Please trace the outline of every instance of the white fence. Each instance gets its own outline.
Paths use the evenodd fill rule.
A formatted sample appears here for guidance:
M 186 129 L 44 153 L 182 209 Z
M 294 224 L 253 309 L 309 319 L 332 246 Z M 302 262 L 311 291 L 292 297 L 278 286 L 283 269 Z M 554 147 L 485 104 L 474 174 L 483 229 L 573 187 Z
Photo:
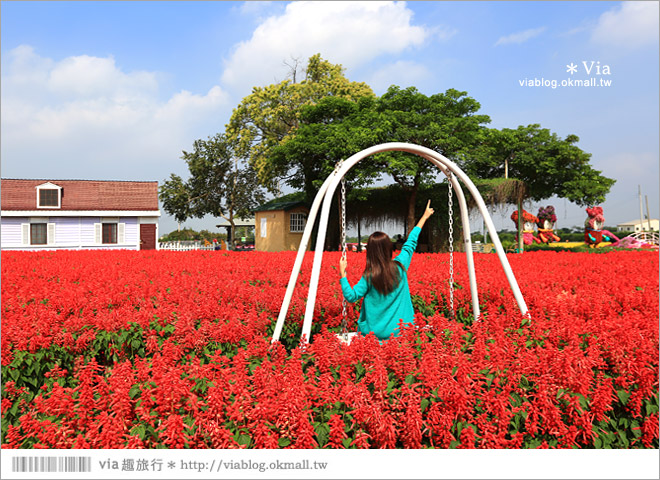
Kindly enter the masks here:
M 175 241 L 171 242 L 158 242 L 158 250 L 182 251 L 201 250 L 214 250 L 215 248 L 214 244 L 208 245 L 204 245 L 204 243 L 200 241 Z

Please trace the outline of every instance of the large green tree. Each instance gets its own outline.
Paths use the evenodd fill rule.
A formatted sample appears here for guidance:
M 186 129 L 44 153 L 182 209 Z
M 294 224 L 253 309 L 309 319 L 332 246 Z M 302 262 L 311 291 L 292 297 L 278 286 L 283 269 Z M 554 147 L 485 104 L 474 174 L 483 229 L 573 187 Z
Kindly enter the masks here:
M 590 165 L 591 154 L 583 151 L 576 145 L 580 139 L 575 135 L 569 135 L 563 138 L 536 123 L 526 126 L 520 126 L 516 129 L 488 129 L 477 153 L 464 162 L 462 167 L 468 174 L 481 178 L 513 178 L 522 182 L 525 186 L 526 198 L 538 201 L 555 196 L 567 199 L 579 205 L 586 206 L 603 202 L 615 181 L 602 175 Z M 523 248 L 522 233 L 522 198 L 518 202 L 518 247 L 521 252 Z
M 537 201 L 556 196 L 562 197 L 582 206 L 593 205 L 603 202 L 615 181 L 604 176 L 590 165 L 591 155 L 578 147 L 579 138 L 575 135 L 569 135 L 563 138 L 536 123 L 526 126 L 520 126 L 516 129 L 488 129 L 481 145 L 476 154 L 463 161 L 461 166 L 468 174 L 481 178 L 514 178 L 522 181 L 527 185 L 528 198 Z
M 491 121 L 487 115 L 479 114 L 480 104 L 464 92 L 453 89 L 428 96 L 420 92 L 414 87 L 403 89 L 397 86 L 391 86 L 385 94 L 378 99 L 375 105 L 375 113 L 368 112 L 364 119 L 378 135 L 377 143 L 396 142 L 404 142 L 420 145 L 435 151 L 456 162 L 472 152 L 480 143 L 485 125 Z M 437 182 L 438 169 L 428 161 L 416 155 L 398 152 L 392 152 L 377 156 L 384 172 L 390 175 L 408 193 L 407 214 L 407 231 L 411 230 L 415 224 L 415 208 L 417 195 L 421 187 L 430 185 Z
M 234 146 L 236 155 L 249 161 L 250 166 L 254 168 L 262 184 L 272 192 L 277 192 L 278 182 L 286 178 L 290 169 L 286 163 L 270 161 L 273 149 L 285 141 L 295 136 L 300 120 L 301 111 L 304 106 L 317 104 L 321 99 L 328 97 L 338 97 L 354 101 L 365 96 L 375 96 L 369 86 L 362 82 L 352 82 L 344 76 L 344 70 L 341 65 L 336 65 L 324 60 L 317 54 L 310 58 L 301 75 L 297 73 L 297 66 L 293 68 L 289 77 L 281 82 L 263 87 L 254 87 L 251 94 L 244 98 L 234 110 L 226 129 L 227 138 Z M 297 81 L 302 75 L 302 81 Z
M 286 139 L 274 150 L 269 160 L 287 174 L 291 185 L 303 185 L 310 199 L 320 184 L 331 172 L 338 161 L 373 145 L 390 142 L 405 142 L 425 146 L 455 160 L 467 155 L 480 143 L 482 125 L 490 120 L 487 115 L 478 115 L 479 103 L 462 92 L 453 90 L 429 96 L 423 94 L 413 87 L 402 89 L 393 85 L 381 98 L 365 97 L 356 102 L 334 97 L 329 97 L 303 109 L 295 138 Z M 438 169 L 420 156 L 400 152 L 386 152 L 359 163 L 346 178 L 352 187 L 363 187 L 384 176 L 391 176 L 407 194 L 407 230 L 414 228 L 416 199 L 420 188 L 436 182 Z
M 193 217 L 200 218 L 208 214 L 226 219 L 232 227 L 231 243 L 235 245 L 235 218 L 246 218 L 252 215 L 255 208 L 265 201 L 265 194 L 253 169 L 235 156 L 229 143 L 224 135 L 217 135 L 206 140 L 195 140 L 192 152 L 184 152 L 182 157 L 188 165 L 189 179 L 184 181 L 180 176 L 173 174 L 160 187 L 159 195 L 165 211 L 181 222 Z

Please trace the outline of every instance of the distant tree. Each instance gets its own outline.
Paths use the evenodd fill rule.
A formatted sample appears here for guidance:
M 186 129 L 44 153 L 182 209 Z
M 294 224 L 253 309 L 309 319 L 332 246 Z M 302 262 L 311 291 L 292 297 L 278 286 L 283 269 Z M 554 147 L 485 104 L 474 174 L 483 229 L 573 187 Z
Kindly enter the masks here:
M 181 222 L 193 217 L 200 218 L 208 214 L 226 219 L 232 227 L 232 238 L 228 240 L 234 245 L 236 230 L 234 218 L 245 218 L 251 216 L 255 208 L 265 200 L 265 194 L 257 179 L 256 174 L 252 168 L 237 159 L 224 135 L 217 135 L 207 140 L 195 140 L 193 152 L 184 152 L 182 157 L 187 163 L 190 175 L 189 179 L 185 181 L 178 175 L 173 174 L 160 186 L 159 197 L 163 203 L 164 210 Z
M 214 239 L 218 241 L 226 238 L 226 234 L 218 232 L 212 232 L 204 229 L 198 232 L 190 228 L 184 228 L 180 230 L 175 230 L 166 234 L 159 239 L 163 242 L 184 241 L 204 241 L 212 242 Z

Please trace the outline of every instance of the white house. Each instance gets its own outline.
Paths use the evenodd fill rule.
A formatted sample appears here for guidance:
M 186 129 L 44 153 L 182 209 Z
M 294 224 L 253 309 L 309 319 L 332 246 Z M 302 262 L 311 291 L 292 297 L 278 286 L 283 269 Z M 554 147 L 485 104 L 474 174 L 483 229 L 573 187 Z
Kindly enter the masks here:
M 646 219 L 642 220 L 637 219 L 622 223 L 617 225 L 617 230 L 620 232 L 627 232 L 632 233 L 649 230 L 649 220 Z M 658 231 L 660 226 L 660 221 L 657 219 L 650 219 L 651 231 Z
M 157 249 L 158 221 L 160 214 L 158 204 L 158 182 L 73 180 L 4 179 L 0 181 L 1 199 L 0 222 L 0 245 L 3 250 L 68 249 Z

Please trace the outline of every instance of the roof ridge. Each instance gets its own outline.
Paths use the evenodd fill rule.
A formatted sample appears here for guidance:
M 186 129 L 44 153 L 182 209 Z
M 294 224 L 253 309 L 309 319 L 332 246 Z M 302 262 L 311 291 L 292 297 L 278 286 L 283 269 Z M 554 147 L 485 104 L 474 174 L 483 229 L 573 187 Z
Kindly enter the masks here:
M 127 183 L 129 182 L 134 183 L 158 183 L 158 180 L 108 180 L 86 179 L 63 179 L 41 178 L 15 178 L 1 177 L 1 180 L 14 180 L 37 181 L 45 181 L 50 182 L 65 181 L 88 182 L 109 182 L 116 183 L 120 182 Z

